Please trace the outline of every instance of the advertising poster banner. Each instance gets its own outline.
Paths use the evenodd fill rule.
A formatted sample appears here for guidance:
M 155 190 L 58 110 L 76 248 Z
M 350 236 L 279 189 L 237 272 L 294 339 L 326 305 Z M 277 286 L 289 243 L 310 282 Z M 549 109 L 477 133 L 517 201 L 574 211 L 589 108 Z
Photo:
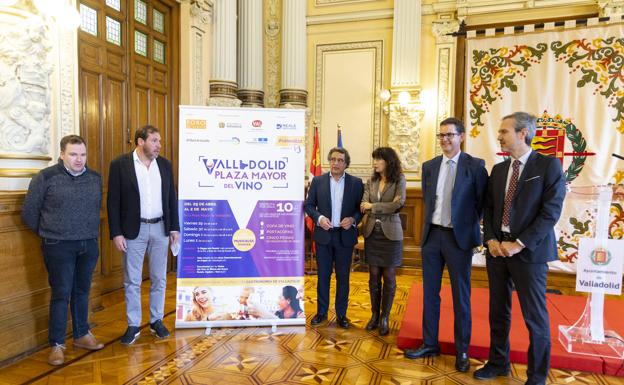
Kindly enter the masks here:
M 180 106 L 179 161 L 179 206 L 181 229 L 181 246 L 178 254 L 176 328 L 195 327 L 274 325 L 305 325 L 305 315 L 303 310 L 304 234 L 303 204 L 304 194 L 305 146 L 304 111 L 300 110 Z

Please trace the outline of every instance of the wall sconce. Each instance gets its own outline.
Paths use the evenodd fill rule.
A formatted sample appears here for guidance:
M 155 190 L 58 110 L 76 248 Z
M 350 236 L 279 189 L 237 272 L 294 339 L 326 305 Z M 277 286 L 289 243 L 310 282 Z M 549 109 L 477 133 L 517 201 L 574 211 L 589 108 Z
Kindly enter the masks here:
M 384 114 L 388 115 L 390 110 L 389 104 L 390 104 L 391 95 L 391 91 L 387 89 L 381 89 L 379 92 L 378 96 L 382 103 L 382 109 L 384 113 Z
M 387 89 L 382 89 L 379 93 L 379 97 L 384 104 L 388 102 L 390 100 L 391 96 L 391 92 Z
M 383 89 L 379 91 L 379 97 L 383 104 L 382 108 L 384 113 L 388 115 L 392 113 L 397 113 L 400 115 L 408 115 L 414 110 L 415 104 L 412 99 L 411 95 L 409 91 L 404 90 L 400 92 L 396 95 L 396 99 L 392 100 L 392 92 L 387 89 Z

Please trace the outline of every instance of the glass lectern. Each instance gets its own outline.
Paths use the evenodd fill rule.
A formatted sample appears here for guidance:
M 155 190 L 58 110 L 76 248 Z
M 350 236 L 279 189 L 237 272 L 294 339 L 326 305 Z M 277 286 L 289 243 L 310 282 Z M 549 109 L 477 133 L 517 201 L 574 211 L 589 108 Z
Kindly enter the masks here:
M 599 281 L 585 290 L 589 292 L 585 309 L 576 323 L 572 325 L 559 325 L 558 339 L 568 352 L 587 355 L 624 359 L 624 339 L 614 330 L 609 330 L 604 321 L 604 307 L 605 291 Z M 571 187 L 566 196 L 567 203 L 578 205 L 579 209 L 590 211 L 594 220 L 589 229 L 592 250 L 591 255 L 579 253 L 577 263 L 577 290 L 579 290 L 579 266 L 591 264 L 598 266 L 609 258 L 616 258 L 613 262 L 620 264 L 619 285 L 622 281 L 621 266 L 623 262 L 621 258 L 617 261 L 617 257 L 621 257 L 621 253 L 610 253 L 608 249 L 614 247 L 613 240 L 609 240 L 610 213 L 612 201 L 614 197 L 614 188 L 610 186 L 583 186 L 579 187 Z M 591 258 L 591 261 L 581 261 L 580 258 Z M 621 200 L 620 194 L 616 194 L 616 199 Z M 592 269 L 584 269 L 584 272 L 592 272 Z M 581 245 L 582 239 L 579 243 L 579 251 L 581 251 Z M 624 244 L 624 239 L 616 242 Z

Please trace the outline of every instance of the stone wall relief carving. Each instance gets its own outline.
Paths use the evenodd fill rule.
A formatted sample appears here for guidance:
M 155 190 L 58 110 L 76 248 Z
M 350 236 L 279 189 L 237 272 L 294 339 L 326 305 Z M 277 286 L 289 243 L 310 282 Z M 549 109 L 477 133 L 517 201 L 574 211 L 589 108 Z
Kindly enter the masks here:
M 0 151 L 7 153 L 25 153 L 37 155 L 47 155 L 49 150 L 50 134 L 51 95 L 52 91 L 50 76 L 53 70 L 50 63 L 49 54 L 52 47 L 47 37 L 49 32 L 47 27 L 40 18 L 31 17 L 14 24 L 5 23 L 0 32 Z
M 264 15 L 264 26 L 265 42 L 264 66 L 265 72 L 264 76 L 265 90 L 265 106 L 268 108 L 275 108 L 279 107 L 280 96 L 279 92 L 281 84 L 281 13 L 282 5 L 281 0 L 269 0 L 265 2 Z
M 203 89 L 203 72 L 204 68 L 203 57 L 203 41 L 204 33 L 198 30 L 196 30 L 193 36 L 193 54 L 192 52 L 193 61 L 192 65 L 193 71 L 193 81 L 191 82 L 193 85 L 193 97 L 192 104 L 200 104 L 204 100 Z
M 451 112 L 451 97 L 450 86 L 452 82 L 450 69 L 451 61 L 451 48 L 447 47 L 442 47 L 437 49 L 437 60 L 438 64 L 437 71 L 437 90 L 438 98 L 437 103 L 436 126 L 436 134 L 439 133 L 439 123 L 450 116 Z M 434 140 L 435 152 L 436 156 L 441 154 L 441 149 Z
M 450 18 L 445 20 L 440 20 L 432 23 L 432 31 L 436 39 L 436 70 L 437 94 L 436 131 L 436 135 L 439 131 L 439 123 L 452 114 L 452 89 L 454 82 L 454 60 L 456 49 L 456 38 L 450 34 L 458 31 L 460 27 L 460 21 Z M 441 150 L 436 140 L 434 142 L 435 154 L 440 156 Z M 449 17 L 446 15 L 441 15 L 441 17 Z
M 421 122 L 424 116 L 424 111 L 418 102 L 413 102 L 403 106 L 396 102 L 391 102 L 383 109 L 388 115 L 389 123 L 388 146 L 393 147 L 397 152 L 401 160 L 404 171 L 408 180 L 414 180 L 420 178 L 421 165 L 420 160 L 420 140 Z
M 436 43 L 448 43 L 453 42 L 455 38 L 449 35 L 450 34 L 458 31 L 460 27 L 460 23 L 459 20 L 453 19 L 452 20 L 438 21 L 432 23 L 432 32 L 436 38 Z
M 76 93 L 77 85 L 77 44 L 76 29 L 69 31 L 61 31 L 61 37 L 59 43 L 59 84 L 58 84 L 60 100 L 60 116 L 58 120 L 60 124 L 59 132 L 61 137 L 72 134 L 78 133 L 79 128 L 77 123 L 79 119 L 77 104 L 78 97 Z
M 78 121 L 79 111 L 78 107 L 77 48 L 76 29 L 80 22 L 80 17 L 76 9 L 74 0 L 70 0 L 61 7 L 51 7 L 49 2 L 36 4 L 29 0 L 21 0 L 10 7 L 0 6 L 0 190 L 25 190 L 31 177 L 59 154 L 58 146 L 51 145 L 52 141 L 57 142 L 61 137 L 79 132 Z
M 212 23 L 212 18 L 214 2 L 213 0 L 191 0 L 191 4 L 190 13 L 191 14 L 193 23 L 192 26 L 203 29 L 208 26 Z
M 619 15 L 624 13 L 624 0 L 598 0 L 598 6 L 600 10 L 600 16 L 603 17 L 615 15 Z

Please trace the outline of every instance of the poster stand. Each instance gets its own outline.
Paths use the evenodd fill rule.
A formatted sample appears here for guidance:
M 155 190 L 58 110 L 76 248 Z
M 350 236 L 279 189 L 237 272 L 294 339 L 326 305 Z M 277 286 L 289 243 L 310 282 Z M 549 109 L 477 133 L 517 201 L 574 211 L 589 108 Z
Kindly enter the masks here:
M 305 243 L 304 226 L 305 111 L 263 108 L 237 108 L 194 106 L 180 106 L 178 196 L 180 219 L 180 248 L 178 256 L 175 328 L 205 328 L 204 334 L 210 335 L 213 327 L 271 326 L 275 332 L 277 325 L 305 325 L 304 298 Z

